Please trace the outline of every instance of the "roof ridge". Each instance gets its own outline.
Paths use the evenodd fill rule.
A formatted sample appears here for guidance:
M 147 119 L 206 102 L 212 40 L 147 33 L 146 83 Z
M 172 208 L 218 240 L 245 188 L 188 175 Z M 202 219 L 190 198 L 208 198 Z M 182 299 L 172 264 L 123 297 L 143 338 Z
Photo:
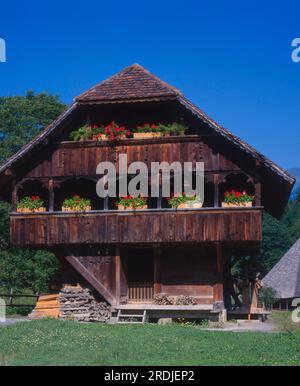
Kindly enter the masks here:
M 115 80 L 121 79 L 128 73 L 133 69 L 138 70 L 152 78 L 160 86 L 165 88 L 170 92 L 166 93 L 160 91 L 159 93 L 161 96 L 166 95 L 182 96 L 181 91 L 173 86 L 164 81 L 138 63 L 134 63 L 124 68 L 120 71 L 103 80 L 82 93 L 79 96 L 75 97 L 75 101 L 84 102 L 84 98 L 88 98 L 88 95 L 90 95 L 98 89 L 107 84 Z M 107 98 L 103 98 L 103 100 L 110 100 L 109 95 Z M 124 99 L 124 97 L 120 97 L 120 99 Z M 94 100 L 97 100 L 96 96 Z M 114 97 L 113 99 L 119 99 Z M 154 96 L 157 97 L 156 93 Z M 135 81 L 139 81 L 138 79 Z M 142 83 L 142 81 L 139 82 Z M 142 97 L 144 96 L 139 96 Z M 88 99 L 91 100 L 93 99 Z

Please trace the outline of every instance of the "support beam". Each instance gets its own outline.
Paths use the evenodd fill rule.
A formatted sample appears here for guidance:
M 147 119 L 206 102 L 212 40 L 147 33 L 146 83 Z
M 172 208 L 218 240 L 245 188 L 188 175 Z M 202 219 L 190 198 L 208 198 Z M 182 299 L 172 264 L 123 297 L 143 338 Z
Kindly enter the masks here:
M 161 293 L 161 274 L 160 265 L 161 253 L 160 249 L 156 248 L 155 247 L 153 254 L 154 273 L 154 295 Z
M 115 261 L 116 285 L 116 304 L 118 304 L 120 303 L 121 293 L 121 262 L 120 249 L 117 245 L 115 255 Z
M 50 179 L 49 182 L 49 187 L 48 185 L 49 193 L 49 212 L 53 212 L 54 210 L 54 183 L 53 179 Z
M 18 194 L 18 185 L 16 183 L 15 178 L 12 183 L 12 211 L 15 212 L 16 212 L 17 208 Z
M 220 243 L 216 243 L 216 252 L 215 250 L 216 256 L 216 279 L 215 284 L 213 289 L 214 297 L 214 302 L 223 302 L 223 255 L 222 244 Z
M 214 207 L 219 207 L 219 183 L 220 181 L 219 174 L 214 174 L 213 178 L 214 182 Z
M 75 256 L 65 256 L 65 258 L 87 281 L 109 304 L 114 305 L 116 304 L 116 300 L 115 298 L 107 288 L 105 288 L 103 284 L 93 276 Z

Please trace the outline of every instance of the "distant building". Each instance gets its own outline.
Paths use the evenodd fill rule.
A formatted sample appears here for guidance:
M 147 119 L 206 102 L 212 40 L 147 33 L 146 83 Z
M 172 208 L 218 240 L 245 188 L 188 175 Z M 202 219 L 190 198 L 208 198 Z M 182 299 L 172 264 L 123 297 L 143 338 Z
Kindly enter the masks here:
M 300 297 L 300 238 L 283 257 L 279 261 L 265 277 L 263 280 L 263 285 L 266 287 L 271 287 L 277 291 L 280 300 L 279 305 L 280 309 L 284 305 L 287 309 L 294 298 Z

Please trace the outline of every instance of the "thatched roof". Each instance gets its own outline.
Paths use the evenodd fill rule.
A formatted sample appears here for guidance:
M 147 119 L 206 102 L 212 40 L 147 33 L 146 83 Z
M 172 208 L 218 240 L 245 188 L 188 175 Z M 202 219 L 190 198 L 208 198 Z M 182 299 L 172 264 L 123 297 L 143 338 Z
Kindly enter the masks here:
M 300 297 L 300 238 L 283 257 L 279 261 L 265 277 L 263 280 L 263 285 L 267 287 L 271 287 L 276 290 L 281 299 L 287 299 L 291 298 Z

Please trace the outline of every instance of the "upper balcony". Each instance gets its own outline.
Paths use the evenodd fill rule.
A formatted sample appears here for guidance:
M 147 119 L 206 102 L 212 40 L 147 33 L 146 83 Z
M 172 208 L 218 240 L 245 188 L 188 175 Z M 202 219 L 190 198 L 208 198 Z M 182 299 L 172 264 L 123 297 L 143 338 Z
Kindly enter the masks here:
M 169 243 L 188 243 L 219 242 L 239 244 L 249 247 L 259 247 L 261 240 L 262 214 L 262 208 L 255 207 L 253 208 L 208 208 L 184 210 L 162 209 L 153 209 L 129 211 L 95 211 L 80 213 L 47 212 L 27 214 L 15 213 L 11 214 L 11 236 L 13 245 L 26 246 L 54 246 L 72 244 L 109 244 L 116 243 L 120 244 Z

